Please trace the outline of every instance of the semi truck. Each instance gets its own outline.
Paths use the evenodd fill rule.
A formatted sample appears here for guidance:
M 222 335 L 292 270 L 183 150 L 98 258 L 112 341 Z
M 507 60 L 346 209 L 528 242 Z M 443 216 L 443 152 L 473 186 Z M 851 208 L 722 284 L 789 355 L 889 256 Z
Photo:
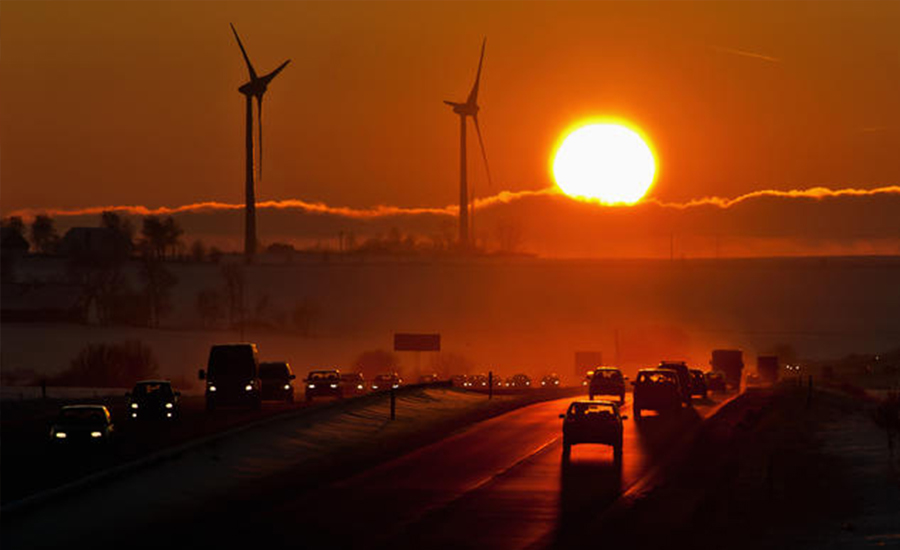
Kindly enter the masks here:
M 712 351 L 712 357 L 710 363 L 712 370 L 722 372 L 725 378 L 726 384 L 734 389 L 739 389 L 744 365 L 743 360 L 743 355 L 741 350 L 727 349 L 718 349 Z

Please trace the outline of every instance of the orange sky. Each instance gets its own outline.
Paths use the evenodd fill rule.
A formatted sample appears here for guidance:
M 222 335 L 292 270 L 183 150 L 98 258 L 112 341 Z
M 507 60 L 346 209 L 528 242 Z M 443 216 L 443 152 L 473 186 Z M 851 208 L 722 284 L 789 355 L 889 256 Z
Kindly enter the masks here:
M 119 204 L 171 206 L 209 200 L 237 203 L 242 200 L 243 97 L 235 90 L 247 77 L 227 22 L 234 21 L 258 70 L 267 72 L 287 57 L 294 61 L 272 84 L 266 97 L 265 176 L 258 189 L 259 199 L 302 199 L 356 207 L 381 204 L 442 207 L 456 202 L 458 121 L 440 100 L 464 98 L 472 81 L 481 35 L 488 35 L 480 113 L 497 190 L 541 189 L 549 184 L 548 157 L 560 131 L 584 116 L 607 115 L 628 118 L 652 139 L 661 166 L 653 196 L 665 201 L 682 201 L 709 195 L 731 197 L 762 189 L 876 187 L 900 183 L 900 38 L 900 2 L 695 3 L 382 2 L 91 2 L 3 2 L 0 6 L 0 178 L 3 214 L 23 208 L 67 208 Z M 478 193 L 486 194 L 484 174 L 473 153 L 470 168 Z

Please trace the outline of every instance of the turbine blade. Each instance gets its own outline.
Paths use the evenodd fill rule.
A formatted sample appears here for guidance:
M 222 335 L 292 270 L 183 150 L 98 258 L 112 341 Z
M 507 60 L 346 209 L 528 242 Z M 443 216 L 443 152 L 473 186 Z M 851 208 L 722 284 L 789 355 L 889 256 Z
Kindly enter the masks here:
M 237 41 L 246 63 L 251 80 L 257 80 L 257 74 L 250 61 L 245 49 L 233 24 L 230 24 L 232 30 Z
M 274 70 L 266 75 L 260 78 L 266 85 L 289 64 L 291 60 L 289 58 Z
M 262 178 L 263 143 L 262 138 L 262 96 L 256 96 L 257 100 L 258 108 L 258 141 L 259 145 L 258 150 L 258 178 L 261 182 Z
M 476 131 L 484 163 L 488 181 L 488 184 L 491 189 L 493 189 L 491 177 L 486 152 L 479 125 L 477 115 L 472 117 Z
M 480 77 L 482 69 L 485 47 L 486 41 L 486 37 L 485 37 L 482 45 L 480 58 L 475 81 L 471 90 L 469 96 L 467 100 L 467 104 L 471 105 L 475 105 L 477 102 L 477 97 L 479 89 L 480 81 Z
M 448 105 L 452 107 L 456 107 L 460 105 L 460 103 L 455 102 L 447 100 L 444 100 L 443 102 Z

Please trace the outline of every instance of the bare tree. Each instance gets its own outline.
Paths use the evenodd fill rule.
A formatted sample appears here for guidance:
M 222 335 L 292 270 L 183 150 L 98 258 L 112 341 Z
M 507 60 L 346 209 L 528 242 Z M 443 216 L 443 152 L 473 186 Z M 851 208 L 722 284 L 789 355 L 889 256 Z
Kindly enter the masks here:
M 147 255 L 142 258 L 140 275 L 145 284 L 144 291 L 149 309 L 149 319 L 151 326 L 158 327 L 163 316 L 167 314 L 171 307 L 169 301 L 170 292 L 177 282 L 177 278 L 167 269 L 161 259 L 152 255 Z
M 59 237 L 57 233 L 53 219 L 49 216 L 45 214 L 38 214 L 35 218 L 31 225 L 31 232 L 32 242 L 39 253 L 50 254 L 55 252 L 59 241 Z
M 190 256 L 193 261 L 199 263 L 206 261 L 207 255 L 207 250 L 205 245 L 202 241 L 198 239 L 193 242 L 191 246 L 190 252 Z

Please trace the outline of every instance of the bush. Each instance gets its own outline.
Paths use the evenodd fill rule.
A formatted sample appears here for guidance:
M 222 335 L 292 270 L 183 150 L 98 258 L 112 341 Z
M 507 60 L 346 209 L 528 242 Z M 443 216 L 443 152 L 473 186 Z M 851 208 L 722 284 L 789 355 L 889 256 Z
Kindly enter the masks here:
M 136 381 L 155 377 L 158 372 L 158 364 L 151 348 L 136 340 L 123 342 L 119 344 L 90 344 L 81 350 L 71 362 L 69 368 L 51 379 L 50 384 L 60 386 L 107 387 L 131 387 Z

